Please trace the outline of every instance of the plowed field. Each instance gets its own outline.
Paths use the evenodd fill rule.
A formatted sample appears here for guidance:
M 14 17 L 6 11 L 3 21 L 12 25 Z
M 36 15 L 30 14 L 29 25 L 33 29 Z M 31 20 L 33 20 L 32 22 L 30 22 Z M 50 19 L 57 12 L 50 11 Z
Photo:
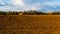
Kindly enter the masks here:
M 22 16 L 16 15 L 0 15 L 0 34 L 60 34 L 60 15 L 20 15 Z

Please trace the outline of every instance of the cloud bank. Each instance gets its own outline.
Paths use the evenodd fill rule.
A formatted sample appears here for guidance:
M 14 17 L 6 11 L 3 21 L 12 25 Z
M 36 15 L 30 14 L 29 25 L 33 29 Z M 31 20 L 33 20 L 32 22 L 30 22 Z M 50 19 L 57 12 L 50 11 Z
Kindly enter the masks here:
M 44 12 L 49 11 L 56 11 L 60 10 L 60 0 L 0 0 L 0 10 L 5 11 L 10 11 L 8 10 L 13 11 L 27 10 L 37 10 L 46 11 Z

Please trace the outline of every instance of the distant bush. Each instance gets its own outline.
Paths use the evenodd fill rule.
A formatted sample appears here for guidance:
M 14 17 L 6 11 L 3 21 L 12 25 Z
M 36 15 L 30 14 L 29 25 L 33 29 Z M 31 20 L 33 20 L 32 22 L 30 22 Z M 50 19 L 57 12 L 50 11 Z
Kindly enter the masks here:
M 0 15 L 7 15 L 6 12 L 0 11 Z
M 19 12 L 13 12 L 9 11 L 8 13 L 7 11 L 7 15 L 19 15 Z
M 27 15 L 46 15 L 48 14 L 41 11 L 31 11 L 33 10 L 25 12 L 22 14 Z
M 60 15 L 60 12 L 56 12 L 58 11 L 54 12 L 53 11 L 52 15 Z
M 60 12 L 56 12 L 58 11 L 54 12 L 46 13 L 42 11 L 38 11 L 34 10 L 36 11 L 31 10 L 30 11 L 26 11 L 22 12 L 23 11 L 19 12 L 13 12 L 9 11 L 9 12 L 0 11 L 0 15 L 22 15 L 20 14 L 25 15 L 60 15 Z

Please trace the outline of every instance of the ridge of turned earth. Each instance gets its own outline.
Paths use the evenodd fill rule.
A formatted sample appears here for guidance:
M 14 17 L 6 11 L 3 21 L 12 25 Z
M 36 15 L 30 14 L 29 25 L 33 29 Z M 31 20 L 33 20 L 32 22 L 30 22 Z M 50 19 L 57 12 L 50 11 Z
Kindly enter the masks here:
M 59 34 L 60 34 L 60 15 L 20 15 L 22 16 L 16 15 L 0 15 L 0 34 L 56 34 L 54 33 Z

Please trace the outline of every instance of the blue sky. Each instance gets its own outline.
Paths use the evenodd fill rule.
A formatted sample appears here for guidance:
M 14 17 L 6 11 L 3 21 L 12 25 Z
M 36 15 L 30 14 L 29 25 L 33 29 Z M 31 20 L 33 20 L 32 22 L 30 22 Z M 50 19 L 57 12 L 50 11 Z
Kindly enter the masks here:
M 48 11 L 60 11 L 60 0 L 0 0 L 0 10 L 3 11 L 10 11 L 8 10 L 13 11 L 27 10 L 39 10 L 47 12 Z

